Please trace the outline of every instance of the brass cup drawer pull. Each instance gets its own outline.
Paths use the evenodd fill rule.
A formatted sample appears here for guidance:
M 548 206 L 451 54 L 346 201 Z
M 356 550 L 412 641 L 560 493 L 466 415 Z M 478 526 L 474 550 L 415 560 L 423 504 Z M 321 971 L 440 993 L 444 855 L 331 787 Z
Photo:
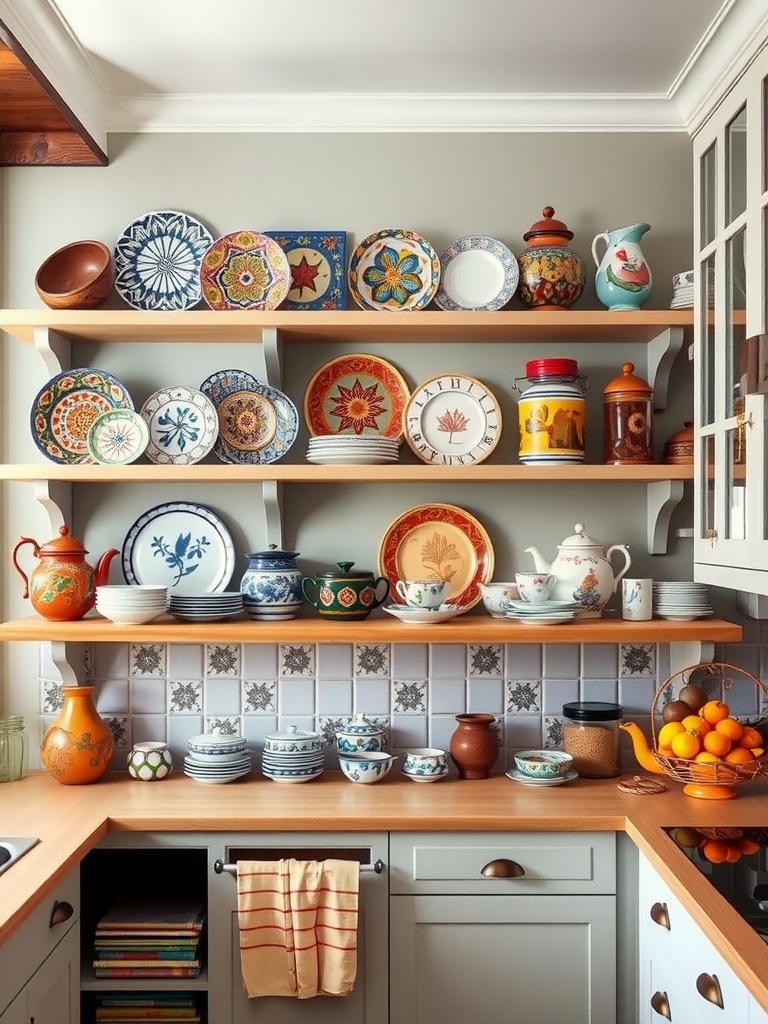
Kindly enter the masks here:
M 666 992 L 656 991 L 651 998 L 650 1003 L 652 1009 L 658 1014 L 668 1020 L 672 1020 L 670 1005 Z
M 650 918 L 655 924 L 668 930 L 671 929 L 669 914 L 666 903 L 660 902 L 655 902 L 650 909 Z
M 515 878 L 525 876 L 525 870 L 519 863 L 507 858 L 497 858 L 485 864 L 481 869 L 481 874 L 486 877 L 497 878 Z
M 718 979 L 715 974 L 710 975 L 706 973 L 701 973 L 696 980 L 696 989 L 703 999 L 724 1010 L 724 1002 L 721 987 Z

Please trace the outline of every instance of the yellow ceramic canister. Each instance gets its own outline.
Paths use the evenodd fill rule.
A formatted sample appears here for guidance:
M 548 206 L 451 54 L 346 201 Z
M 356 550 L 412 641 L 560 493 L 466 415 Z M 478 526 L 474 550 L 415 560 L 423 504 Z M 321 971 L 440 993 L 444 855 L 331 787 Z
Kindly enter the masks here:
M 584 392 L 589 386 L 587 378 L 578 374 L 578 365 L 575 360 L 562 358 L 547 358 L 528 361 L 526 365 L 526 378 L 515 379 L 515 387 L 520 395 L 518 402 L 519 442 L 519 459 L 526 464 L 558 464 L 583 462 L 585 457 L 585 434 L 586 404 Z M 530 386 L 521 392 L 517 382 L 522 379 L 528 379 Z

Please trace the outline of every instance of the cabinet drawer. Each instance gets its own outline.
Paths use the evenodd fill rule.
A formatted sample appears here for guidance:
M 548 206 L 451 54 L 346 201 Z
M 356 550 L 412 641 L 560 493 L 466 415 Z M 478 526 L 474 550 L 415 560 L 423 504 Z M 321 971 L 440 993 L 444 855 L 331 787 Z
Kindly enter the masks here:
M 616 876 L 615 834 L 602 832 L 538 833 L 484 833 L 441 834 L 395 833 L 390 837 L 390 891 L 395 894 L 490 894 L 500 892 L 507 894 L 611 894 L 615 892 Z M 495 869 L 516 871 L 515 865 L 523 872 L 509 877 L 486 873 Z
M 690 987 L 692 1002 L 702 1019 L 720 1024 L 747 1020 L 749 1000 L 748 991 L 705 935 L 692 924 L 688 942 L 688 954 L 686 966 L 683 972 L 684 980 Z
M 9 1004 L 50 953 L 79 920 L 79 866 L 62 880 L 0 949 L 0 1013 Z
M 641 930 L 647 931 L 667 954 L 680 959 L 686 956 L 689 917 L 665 881 L 660 878 L 644 858 L 640 858 L 638 896 L 638 917 Z

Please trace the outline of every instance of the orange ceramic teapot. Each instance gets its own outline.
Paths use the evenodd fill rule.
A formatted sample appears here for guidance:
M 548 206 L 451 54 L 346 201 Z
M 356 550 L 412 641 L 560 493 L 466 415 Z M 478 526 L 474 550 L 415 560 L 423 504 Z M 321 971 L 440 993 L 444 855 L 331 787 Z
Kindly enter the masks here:
M 107 583 L 110 561 L 119 551 L 113 548 L 106 551 L 99 560 L 95 569 L 85 561 L 86 550 L 81 542 L 71 537 L 66 525 L 59 528 L 59 537 L 52 539 L 41 547 L 32 538 L 22 537 L 15 546 L 12 553 L 13 564 L 25 583 L 24 597 L 30 599 L 32 606 L 38 614 L 52 621 L 69 621 L 81 619 L 95 604 L 96 587 Z M 40 561 L 28 577 L 17 561 L 17 551 L 26 544 L 32 545 L 34 554 Z

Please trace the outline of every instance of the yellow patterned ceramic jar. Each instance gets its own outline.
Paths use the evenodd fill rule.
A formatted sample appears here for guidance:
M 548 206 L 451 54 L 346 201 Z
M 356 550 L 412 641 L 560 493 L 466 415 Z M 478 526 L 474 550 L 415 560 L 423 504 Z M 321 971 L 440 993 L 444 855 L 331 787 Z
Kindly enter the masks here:
M 560 358 L 546 358 L 526 362 L 526 378 L 515 378 L 515 387 L 518 391 L 519 457 L 524 464 L 558 464 L 583 462 L 585 457 L 585 434 L 586 404 L 584 392 L 589 387 L 587 378 L 578 374 L 578 365 L 575 360 Z M 527 378 L 530 386 L 521 392 L 517 382 Z

